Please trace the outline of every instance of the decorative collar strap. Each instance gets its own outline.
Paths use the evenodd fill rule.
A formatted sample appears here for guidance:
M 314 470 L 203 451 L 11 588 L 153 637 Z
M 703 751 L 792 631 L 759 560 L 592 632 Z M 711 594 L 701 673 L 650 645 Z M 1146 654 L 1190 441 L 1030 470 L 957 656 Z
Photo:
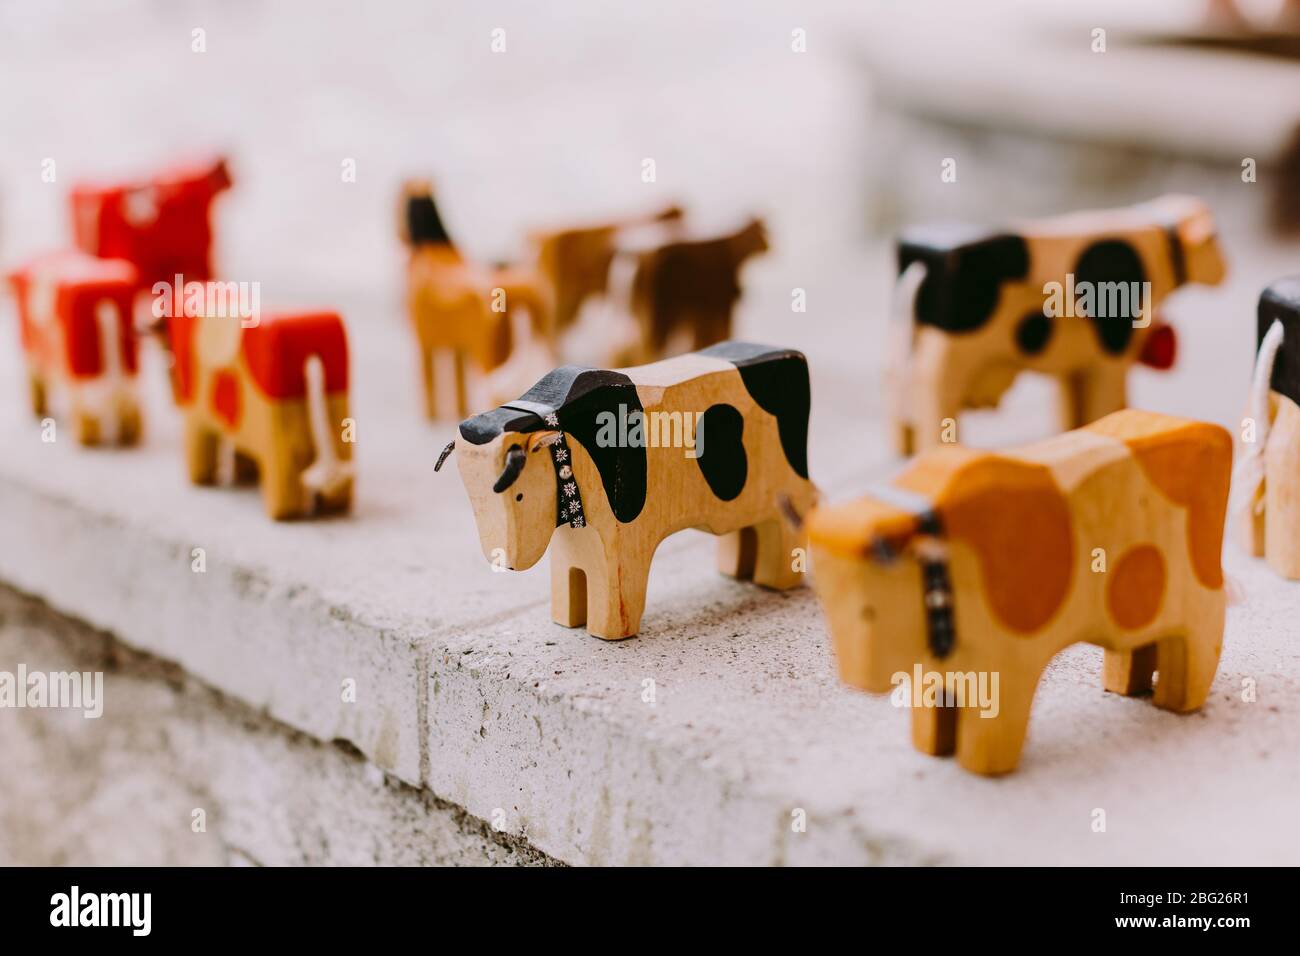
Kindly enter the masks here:
M 556 471 L 557 505 L 556 527 L 566 523 L 571 527 L 580 528 L 585 527 L 585 514 L 581 494 L 571 466 L 571 454 L 564 433 L 559 431 L 558 438 L 549 445 L 553 465 Z
M 941 659 L 951 653 L 956 640 L 955 627 L 954 596 L 949 568 L 947 548 L 940 543 L 937 547 L 918 546 L 914 549 L 922 571 L 922 600 L 926 618 L 928 648 L 935 657 Z M 941 542 L 944 537 L 943 523 L 932 502 L 925 496 L 887 484 L 873 486 L 868 492 L 869 496 L 914 515 L 917 522 L 917 534 Z

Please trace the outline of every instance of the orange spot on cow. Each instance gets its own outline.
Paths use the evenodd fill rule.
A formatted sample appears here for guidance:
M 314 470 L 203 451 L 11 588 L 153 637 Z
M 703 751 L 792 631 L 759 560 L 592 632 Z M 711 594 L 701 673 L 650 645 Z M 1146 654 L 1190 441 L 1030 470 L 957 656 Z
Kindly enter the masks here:
M 1134 410 L 1113 415 L 1087 426 L 1088 430 L 1113 437 L 1126 443 L 1148 479 L 1163 496 L 1187 510 L 1187 533 L 1190 558 L 1197 579 L 1208 588 L 1220 588 L 1223 583 L 1221 560 L 1223 531 L 1231 469 L 1232 439 L 1223 427 L 1202 422 L 1184 421 L 1171 428 L 1169 416 Z
M 968 543 L 979 556 L 983 587 L 989 606 L 997 620 L 1010 631 L 1028 636 L 1045 627 L 1069 595 L 1074 567 L 1074 544 L 1070 505 L 1047 466 L 991 455 L 979 456 L 957 472 L 938 500 L 939 511 L 950 538 Z
M 1157 616 L 1163 603 L 1167 577 L 1164 559 L 1159 550 L 1151 544 L 1139 544 L 1125 551 L 1111 570 L 1107 584 L 1106 601 L 1111 616 L 1120 627 L 1130 630 L 1140 629 L 1151 623 Z

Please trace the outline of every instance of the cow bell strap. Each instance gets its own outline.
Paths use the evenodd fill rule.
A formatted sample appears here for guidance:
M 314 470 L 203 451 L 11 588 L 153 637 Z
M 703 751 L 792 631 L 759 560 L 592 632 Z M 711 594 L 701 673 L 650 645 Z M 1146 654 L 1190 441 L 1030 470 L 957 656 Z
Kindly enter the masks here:
M 925 613 L 928 649 L 937 658 L 942 659 L 950 653 L 955 645 L 954 593 L 952 588 L 947 549 L 943 547 L 917 547 L 916 553 L 922 572 L 922 602 Z M 941 541 L 945 534 L 941 518 L 931 502 L 924 496 L 891 485 L 883 484 L 870 488 L 869 496 L 915 515 L 918 534 Z
M 556 429 L 555 437 L 547 441 L 556 475 L 556 527 L 567 523 L 572 529 L 585 527 L 585 511 L 580 490 L 572 466 L 572 455 L 564 432 L 559 429 L 558 415 L 553 411 L 541 413 L 547 425 Z

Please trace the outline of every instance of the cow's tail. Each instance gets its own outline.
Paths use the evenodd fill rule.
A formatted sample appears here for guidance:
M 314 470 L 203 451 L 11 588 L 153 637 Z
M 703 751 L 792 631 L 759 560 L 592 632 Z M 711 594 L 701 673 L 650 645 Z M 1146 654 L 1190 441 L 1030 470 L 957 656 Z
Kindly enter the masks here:
M 886 370 L 888 413 L 891 420 L 901 422 L 910 420 L 908 412 L 911 364 L 916 328 L 916 300 L 926 275 L 926 265 L 917 259 L 899 274 L 894 286 L 888 335 L 888 364 Z
M 1264 456 L 1271 424 L 1270 415 L 1270 391 L 1273 372 L 1277 357 L 1283 342 L 1284 332 L 1281 322 L 1275 320 L 1266 333 L 1258 350 L 1249 398 L 1249 412 L 1255 423 L 1255 441 L 1248 445 L 1234 475 L 1231 512 L 1248 525 L 1263 511 L 1265 470 Z
M 305 366 L 306 398 L 310 431 L 315 451 L 315 459 L 303 474 L 302 479 L 307 490 L 323 497 L 334 497 L 352 477 L 352 464 L 340 458 L 335 447 L 333 428 L 330 418 L 323 360 L 314 354 L 307 358 Z

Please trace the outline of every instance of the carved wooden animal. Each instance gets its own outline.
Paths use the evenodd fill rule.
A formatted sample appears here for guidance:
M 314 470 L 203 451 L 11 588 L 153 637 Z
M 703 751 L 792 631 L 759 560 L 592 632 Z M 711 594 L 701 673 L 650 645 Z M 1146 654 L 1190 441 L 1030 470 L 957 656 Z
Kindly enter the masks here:
M 450 355 L 454 378 L 456 416 L 463 416 L 469 413 L 469 383 L 501 368 L 529 335 L 545 338 L 552 322 L 550 300 L 537 274 L 518 268 L 488 268 L 465 259 L 447 234 L 427 183 L 410 183 L 404 194 L 405 216 L 403 234 L 410 251 L 408 270 L 408 307 L 418 343 L 427 416 L 439 417 L 436 355 Z
M 699 349 L 730 338 L 734 307 L 741 294 L 739 272 L 746 259 L 769 249 L 764 223 L 754 219 L 734 234 L 713 238 L 680 237 L 648 246 L 622 245 L 611 264 L 611 271 L 618 268 L 620 257 L 629 259 L 627 273 L 631 278 L 626 305 L 636 321 L 639 333 L 627 359 L 634 362 L 647 362 L 674 353 L 676 342 L 688 349 Z
M 779 590 L 798 586 L 802 575 L 794 570 L 793 549 L 802 545 L 802 535 L 780 519 L 779 502 L 786 498 L 797 510 L 810 507 L 816 493 L 807 476 L 806 444 L 810 396 L 807 364 L 801 352 L 729 341 L 702 351 L 641 367 L 610 371 L 567 366 L 554 370 L 516 401 L 461 422 L 459 438 L 443 454 L 457 447 L 459 469 L 472 504 L 485 557 L 514 571 L 530 568 L 552 547 L 552 619 L 568 628 L 585 625 L 590 633 L 609 640 L 629 637 L 639 632 L 651 557 L 664 537 L 690 527 L 721 536 L 719 562 L 722 572 Z
M 553 326 L 547 333 L 552 338 L 563 335 L 574 324 L 582 304 L 593 296 L 604 295 L 607 291 L 611 264 L 617 250 L 619 233 L 651 223 L 669 227 L 681 224 L 684 213 L 680 207 L 672 206 L 650 217 L 630 218 L 622 221 L 536 232 L 530 237 L 536 252 L 538 270 L 549 285 L 553 304 Z
M 105 443 L 135 444 L 141 434 L 141 411 L 136 389 L 138 345 L 131 317 L 138 274 L 131 264 L 121 260 L 99 259 L 71 250 L 44 255 L 8 276 L 18 307 L 21 341 L 28 376 L 31 404 L 36 417 L 43 418 L 51 412 L 50 393 L 55 392 L 70 417 L 79 443 L 90 445 Z
M 136 267 L 140 288 L 148 289 L 158 282 L 173 283 L 178 273 L 187 281 L 205 281 L 213 277 L 211 208 L 215 197 L 232 184 L 224 160 L 214 159 L 176 165 L 149 177 L 127 181 L 79 183 L 73 187 L 70 198 L 75 240 L 80 249 L 98 257 L 125 259 Z
M 1277 573 L 1289 579 L 1300 579 L 1300 276 L 1275 281 L 1260 296 L 1257 315 L 1257 358 L 1251 398 L 1251 416 L 1255 423 L 1254 442 L 1248 442 L 1237 480 L 1237 509 L 1247 551 L 1264 558 Z
M 236 449 L 236 467 L 241 474 L 257 473 L 267 514 L 277 520 L 348 509 L 353 488 L 352 443 L 348 439 L 348 355 L 345 328 L 339 315 L 327 312 L 262 314 L 257 325 L 244 328 L 238 318 L 180 315 L 167 319 L 174 358 L 174 394 L 184 414 L 185 454 L 192 482 L 209 485 L 217 480 L 219 443 L 228 442 Z
M 1054 654 L 1081 640 L 1105 647 L 1104 688 L 1127 696 L 1151 689 L 1155 670 L 1155 705 L 1182 713 L 1199 708 L 1206 699 L 1219 659 L 1225 611 L 1221 548 L 1232 456 L 1232 438 L 1219 426 L 1126 409 L 1078 430 L 1017 450 L 995 453 L 948 445 L 919 456 L 899 477 L 851 503 L 815 509 L 807 518 L 814 582 L 827 617 L 843 681 L 871 692 L 884 692 L 917 673 L 936 674 L 957 705 L 979 675 L 998 675 L 994 706 L 913 706 L 913 746 L 934 755 L 954 752 L 963 768 L 988 775 L 1009 772 L 1019 760 L 1038 678 Z
M 892 426 L 897 450 L 904 455 L 935 446 L 963 409 L 994 406 L 1023 369 L 1048 374 L 1059 380 L 1062 429 L 1075 428 L 1126 406 L 1126 373 L 1135 360 L 1165 368 L 1173 363 L 1174 333 L 1155 312 L 1171 291 L 1187 282 L 1218 284 L 1225 273 L 1212 217 L 1206 205 L 1189 196 L 1169 196 L 1124 209 L 1084 212 L 1012 225 L 1003 231 L 961 227 L 915 229 L 904 234 L 898 243 L 899 277 L 896 295 L 895 345 L 889 373 Z

